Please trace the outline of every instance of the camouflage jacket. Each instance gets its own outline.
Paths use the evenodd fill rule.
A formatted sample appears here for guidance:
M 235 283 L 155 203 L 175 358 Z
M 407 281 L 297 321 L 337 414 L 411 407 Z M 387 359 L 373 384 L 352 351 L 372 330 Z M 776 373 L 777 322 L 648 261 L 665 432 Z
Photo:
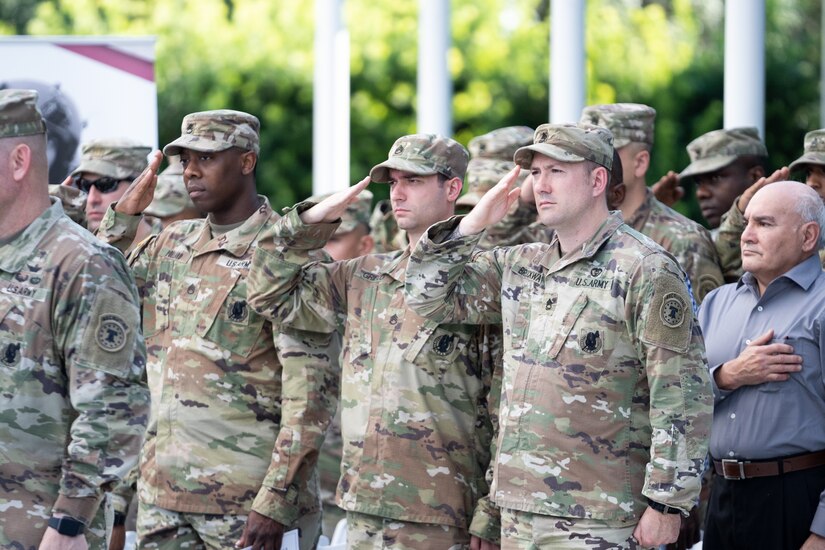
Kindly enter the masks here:
M 487 402 L 493 370 L 492 352 L 483 328 L 461 325 L 444 325 L 421 318 L 406 307 L 404 300 L 405 269 L 410 250 L 365 256 L 353 260 L 329 263 L 308 262 L 307 251 L 322 247 L 338 224 L 303 225 L 298 214 L 309 203 L 302 203 L 280 220 L 255 253 L 250 281 L 250 304 L 283 324 L 300 329 L 323 327 L 326 331 L 344 330 L 341 406 L 343 447 L 341 474 L 336 497 L 339 506 L 349 511 L 414 522 L 450 525 L 465 528 L 487 540 L 499 540 L 498 514 L 485 497 L 489 489 L 484 475 L 491 457 L 492 429 Z
M 0 463 L 0 545 L 10 547 L 20 529 L 40 529 L 38 539 L 24 542 L 24 548 L 37 546 L 53 509 L 89 522 L 97 512 L 101 497 L 135 465 L 149 413 L 149 392 L 143 380 L 147 354 L 140 331 L 138 297 L 131 274 L 121 254 L 97 241 L 93 236 L 70 220 L 54 198 L 51 207 L 9 242 L 0 245 L 0 400 L 3 459 Z
M 86 225 L 85 209 L 88 195 L 77 188 L 64 185 L 49 185 L 49 195 L 60 200 L 65 213 L 75 222 L 85 227 Z
M 707 229 L 663 204 L 654 197 L 652 192 L 648 187 L 645 201 L 625 223 L 637 231 L 649 237 L 676 258 L 680 266 L 688 275 L 697 304 L 701 302 L 708 293 L 724 283 L 715 246 Z
M 619 214 L 613 212 L 589 241 L 563 257 L 556 239 L 550 244 L 529 244 L 472 254 L 479 235 L 440 242 L 454 230 L 458 218 L 433 226 L 414 250 L 407 271 L 407 305 L 434 322 L 504 323 L 504 376 L 497 458 L 491 495 L 498 506 L 547 515 L 598 519 L 619 525 L 636 522 L 646 507 L 646 498 L 688 511 L 698 499 L 711 419 L 712 397 L 701 332 L 694 318 L 684 275 L 671 256 L 646 237 L 624 225 Z
M 337 399 L 338 381 L 333 369 L 339 352 L 327 335 L 274 331 L 272 324 L 247 306 L 247 282 L 252 256 L 263 229 L 279 218 L 262 196 L 262 206 L 239 227 L 214 239 L 208 222 L 202 219 L 177 222 L 138 245 L 128 258 L 142 296 L 143 326 L 149 356 L 147 370 L 152 399 L 152 412 L 141 462 L 140 499 L 169 510 L 209 514 L 246 514 L 252 509 L 285 525 L 318 508 L 316 458 Z M 129 245 L 139 218 L 117 214 L 110 208 L 102 221 L 98 236 L 124 247 Z

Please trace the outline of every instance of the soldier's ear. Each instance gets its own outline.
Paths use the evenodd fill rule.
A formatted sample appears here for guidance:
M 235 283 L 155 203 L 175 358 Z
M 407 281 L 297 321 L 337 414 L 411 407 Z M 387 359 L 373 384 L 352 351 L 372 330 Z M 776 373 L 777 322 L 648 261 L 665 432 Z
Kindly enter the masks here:
M 460 196 L 463 185 L 462 181 L 459 177 L 454 177 L 447 181 L 446 184 L 448 188 L 448 202 L 455 202 L 458 198 Z
M 23 180 L 30 170 L 32 159 L 32 150 L 27 144 L 21 143 L 10 149 L 9 157 L 10 174 L 14 182 L 19 182 Z
M 257 154 L 253 151 L 247 151 L 241 154 L 241 170 L 243 175 L 248 175 L 253 173 L 257 162 Z
M 608 172 L 606 168 L 602 166 L 598 166 L 590 173 L 591 183 L 593 187 L 593 197 L 597 197 L 605 194 L 607 190 L 609 178 Z
M 650 163 L 650 154 L 648 150 L 642 149 L 635 155 L 634 160 L 634 164 L 633 168 L 634 172 L 634 175 L 636 179 L 643 177 L 646 173 L 649 167 Z

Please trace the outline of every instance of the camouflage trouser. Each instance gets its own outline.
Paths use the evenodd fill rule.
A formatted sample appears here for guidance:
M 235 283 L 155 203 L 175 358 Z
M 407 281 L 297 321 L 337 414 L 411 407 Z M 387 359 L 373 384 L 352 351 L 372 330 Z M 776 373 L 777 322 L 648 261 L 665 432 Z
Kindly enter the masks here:
M 611 527 L 600 521 L 549 516 L 509 509 L 501 509 L 502 538 L 501 550 L 541 550 L 545 549 L 562 550 L 640 550 L 643 548 L 631 537 L 636 525 L 624 527 Z
M 181 513 L 160 508 L 140 501 L 138 510 L 137 525 L 138 540 L 136 545 L 140 549 L 175 550 L 181 549 L 196 550 L 219 550 L 234 548 L 236 542 L 240 539 L 247 520 L 247 515 L 225 515 Z M 301 536 L 300 550 L 310 550 L 316 547 L 320 533 L 320 511 L 301 517 L 297 524 L 286 529 L 299 528 Z
M 377 550 L 381 549 L 404 550 L 469 550 L 470 535 L 467 530 L 444 525 L 416 523 L 351 512 L 347 512 L 347 550 Z

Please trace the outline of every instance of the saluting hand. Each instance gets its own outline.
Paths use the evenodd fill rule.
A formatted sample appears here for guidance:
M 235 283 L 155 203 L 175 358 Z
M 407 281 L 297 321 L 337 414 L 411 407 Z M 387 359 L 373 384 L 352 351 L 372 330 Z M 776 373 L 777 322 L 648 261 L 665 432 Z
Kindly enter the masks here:
M 652 187 L 652 191 L 656 199 L 668 206 L 671 206 L 680 200 L 684 197 L 685 191 L 680 185 L 680 179 L 678 174 L 672 171 L 668 171 L 665 175 L 660 178 Z
M 157 181 L 157 173 L 163 156 L 161 152 L 157 150 L 153 152 L 147 167 L 129 186 L 124 194 L 118 201 L 115 208 L 116 211 L 123 214 L 136 216 L 141 214 L 152 202 Z
M 300 214 L 301 220 L 306 224 L 330 223 L 340 219 L 345 212 L 348 205 L 356 201 L 359 194 L 366 188 L 370 181 L 370 177 L 368 176 L 358 183 L 347 189 L 338 192 L 331 195 L 312 207 Z
M 746 385 L 756 385 L 768 382 L 787 381 L 791 373 L 801 371 L 802 357 L 794 354 L 794 348 L 788 344 L 770 343 L 774 335 L 773 328 L 750 342 L 738 357 L 725 363 L 715 371 L 714 376 L 719 388 L 731 391 Z
M 521 193 L 521 189 L 513 186 L 517 179 L 521 168 L 517 165 L 501 179 L 497 184 L 484 194 L 475 207 L 460 221 L 459 230 L 462 235 L 473 235 L 498 222 L 507 214 L 511 206 Z
M 755 193 L 765 186 L 773 182 L 787 180 L 790 174 L 790 171 L 788 167 L 782 167 L 773 172 L 770 176 L 760 178 L 747 189 L 743 193 L 738 199 L 737 206 L 740 212 L 744 212 Z

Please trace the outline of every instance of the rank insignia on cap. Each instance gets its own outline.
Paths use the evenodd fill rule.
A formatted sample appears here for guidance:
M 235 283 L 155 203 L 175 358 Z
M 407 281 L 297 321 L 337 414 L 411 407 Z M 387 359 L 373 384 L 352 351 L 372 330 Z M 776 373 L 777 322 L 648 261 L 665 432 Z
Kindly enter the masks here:
M 602 341 L 601 332 L 597 330 L 580 333 L 579 342 L 580 347 L 584 352 L 593 354 L 601 350 L 602 346 Z
M 450 354 L 455 348 L 455 335 L 442 335 L 436 339 L 433 343 L 432 348 L 435 353 L 440 356 L 446 356 Z
M 248 308 L 247 303 L 243 300 L 238 300 L 230 305 L 228 316 L 233 322 L 239 323 L 243 322 L 247 319 L 248 315 Z
M 664 298 L 660 310 L 660 317 L 662 321 L 667 327 L 674 328 L 681 326 L 684 321 L 686 305 L 682 297 L 675 293 L 668 293 Z
M 395 155 L 399 155 L 404 152 L 404 147 L 403 145 L 399 145 L 394 151 L 393 154 Z
M 16 365 L 20 359 L 20 344 L 15 342 L 7 344 L 0 352 L 0 362 L 5 365 L 10 366 Z
M 104 314 L 99 317 L 96 333 L 96 341 L 99 347 L 105 351 L 114 353 L 123 349 L 127 342 L 127 336 L 129 329 L 125 321 L 117 315 L 113 314 Z
M 542 143 L 546 142 L 549 136 L 548 132 L 544 131 L 543 130 L 536 138 L 535 142 L 538 143 Z

